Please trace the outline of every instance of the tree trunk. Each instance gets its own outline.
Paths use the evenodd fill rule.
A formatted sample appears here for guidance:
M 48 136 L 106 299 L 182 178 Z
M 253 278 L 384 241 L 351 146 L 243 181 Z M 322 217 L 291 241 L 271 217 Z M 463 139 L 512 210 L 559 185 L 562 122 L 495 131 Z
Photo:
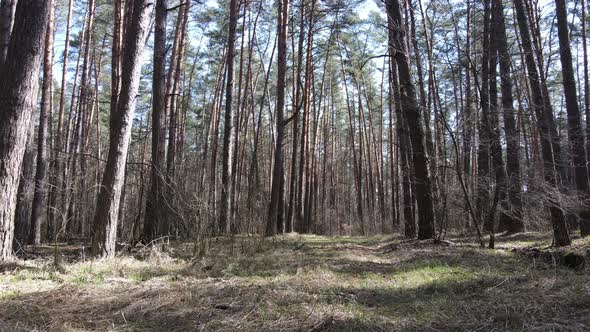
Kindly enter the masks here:
M 463 122 L 462 140 L 463 142 L 463 172 L 465 181 L 467 184 L 466 188 L 469 188 L 471 175 L 472 161 L 472 141 L 474 124 L 472 105 L 472 87 L 471 72 L 472 66 L 471 61 L 471 40 L 472 28 L 471 1 L 467 1 L 467 6 L 466 13 L 467 17 L 466 22 L 466 31 L 465 54 L 466 63 L 465 74 L 465 99 L 462 116 Z M 466 222 L 467 229 L 471 226 L 469 217 L 469 213 L 467 213 Z M 465 204 L 465 211 L 469 210 L 467 201 Z
M 20 177 L 18 192 L 18 200 L 16 205 L 15 224 L 15 249 L 17 249 L 17 240 L 19 245 L 27 244 L 29 240 L 31 228 L 30 226 L 31 208 L 34 192 L 35 162 L 35 122 L 32 120 L 29 127 L 24 155 Z
M 226 60 L 227 64 L 226 68 L 227 74 L 225 104 L 224 127 L 222 158 L 222 181 L 220 207 L 218 219 L 218 229 L 221 234 L 225 234 L 227 230 L 228 220 L 228 213 L 231 208 L 231 199 L 232 195 L 231 180 L 231 176 L 232 164 L 237 161 L 231 159 L 233 146 L 231 138 L 232 134 L 233 98 L 234 72 L 235 42 L 239 8 L 238 0 L 231 0 L 230 5 L 229 24 L 227 48 Z
M 277 88 L 276 111 L 275 118 L 277 130 L 276 136 L 274 156 L 274 161 L 272 173 L 271 195 L 265 233 L 266 237 L 275 235 L 283 223 L 283 205 L 284 178 L 283 155 L 283 146 L 285 122 L 284 119 L 285 94 L 287 63 L 287 36 L 289 17 L 289 0 L 278 0 L 278 10 L 277 25 L 278 43 L 277 47 L 278 51 Z
M 587 33 L 586 2 L 585 0 L 581 0 L 581 7 L 582 34 L 581 34 L 583 50 L 583 65 L 584 87 L 584 111 L 586 118 L 586 154 L 587 160 L 590 160 L 590 83 L 588 63 L 588 52 Z M 590 173 L 590 166 L 589 171 Z
M 489 188 L 490 174 L 490 145 L 489 110 L 490 106 L 489 99 L 489 63 L 490 51 L 489 47 L 490 43 L 490 9 L 489 0 L 484 0 L 482 48 L 480 93 L 480 101 L 481 111 L 478 131 L 479 137 L 479 144 L 477 152 L 477 185 L 478 189 L 476 202 L 477 214 L 477 219 L 482 220 L 488 220 L 483 215 L 486 210 L 486 204 L 489 200 L 490 196 Z M 484 225 L 484 228 L 489 228 L 489 225 Z M 477 76 L 474 77 L 477 83 Z
M 168 137 L 166 155 L 166 203 L 165 205 L 167 216 L 166 224 L 160 225 L 162 229 L 159 232 L 163 234 L 169 234 L 172 229 L 172 225 L 176 220 L 176 209 L 175 202 L 176 188 L 175 175 L 176 171 L 178 126 L 179 124 L 178 92 L 180 83 L 178 74 L 180 63 L 182 63 L 183 51 L 182 52 L 185 23 L 185 11 L 188 2 L 183 2 L 178 8 L 174 39 L 166 81 L 166 110 L 168 117 L 167 129 L 168 131 Z
M 57 206 L 58 192 L 63 192 L 66 180 L 62 177 L 65 166 L 64 160 L 66 157 L 62 155 L 64 151 L 64 128 L 63 128 L 65 108 L 65 93 L 67 82 L 68 63 L 70 39 L 70 25 L 72 13 L 73 0 L 69 0 L 68 4 L 66 24 L 65 43 L 63 55 L 62 74 L 61 81 L 57 129 L 55 136 L 53 159 L 50 167 L 51 171 L 49 200 L 47 225 L 51 225 L 47 228 L 53 228 L 57 212 Z
M 29 128 L 36 99 L 38 83 L 37 75 L 40 65 L 45 32 L 47 24 L 49 4 L 49 0 L 20 0 L 16 9 L 14 28 L 8 49 L 6 61 L 0 70 L 0 77 L 4 78 L 0 82 L 0 203 L 0 260 L 11 257 L 14 232 L 14 217 L 22 162 Z
M 357 157 L 357 154 L 355 140 L 355 134 L 353 112 L 348 89 L 347 78 L 344 63 L 344 59 L 342 55 L 342 45 L 339 46 L 339 53 L 344 91 L 348 116 L 349 133 L 350 140 L 349 144 L 352 151 L 353 165 L 353 173 L 356 196 L 356 207 L 357 217 L 359 221 L 362 235 L 364 232 L 364 220 L 362 198 L 362 175 L 361 156 Z M 360 147 L 359 150 L 359 155 L 360 154 Z
M 168 0 L 158 0 L 156 4 L 156 15 L 154 41 L 154 52 L 153 59 L 154 63 L 152 87 L 152 141 L 151 182 L 146 204 L 146 210 L 143 234 L 144 240 L 148 243 L 160 235 L 161 226 L 166 222 L 165 203 L 165 162 L 166 152 L 165 147 L 166 133 L 165 129 L 166 103 L 166 73 L 165 69 L 166 47 L 166 32 Z
M 552 135 L 555 128 L 550 128 L 554 124 L 552 112 L 547 112 L 547 107 L 544 103 L 544 98 L 539 79 L 539 75 L 536 67 L 530 31 L 523 0 L 513 0 L 515 7 L 520 35 L 525 56 L 528 78 L 532 96 L 531 103 L 537 117 L 537 124 L 539 129 L 541 141 L 541 146 L 544 168 L 544 174 L 545 180 L 550 187 L 557 188 L 558 183 L 557 179 L 556 164 L 561 162 L 558 152 L 553 149 L 552 142 L 553 140 Z M 567 228 L 564 214 L 554 197 L 546 197 L 550 202 L 550 212 L 554 235 L 554 243 L 558 246 L 570 245 L 571 241 Z
M 403 117 L 402 109 L 400 103 L 400 95 L 398 78 L 397 65 L 393 62 L 391 72 L 391 80 L 393 95 L 396 101 L 395 105 L 395 109 L 397 128 L 397 135 L 399 147 L 398 150 L 398 162 L 400 166 L 402 181 L 403 208 L 404 222 L 404 236 L 409 239 L 416 238 L 416 222 L 414 213 L 411 189 L 411 182 L 410 161 L 411 147 L 409 143 L 409 136 L 407 132 L 407 124 Z
M 135 0 L 130 24 L 125 36 L 124 51 L 122 65 L 122 78 L 120 94 L 116 113 L 111 115 L 112 119 L 110 131 L 110 147 L 97 204 L 96 212 L 94 218 L 94 235 L 92 239 L 92 254 L 107 257 L 113 257 L 115 253 L 116 235 L 119 207 L 124 178 L 124 174 L 134 113 L 136 104 L 144 45 L 147 37 L 153 3 L 149 0 Z
M 309 213 L 308 208 L 309 192 L 309 188 L 312 175 L 310 168 L 310 160 L 312 157 L 310 154 L 311 111 L 313 82 L 313 54 L 312 56 L 314 22 L 315 0 L 311 0 L 308 22 L 309 26 L 307 33 L 306 58 L 303 93 L 302 99 L 303 107 L 303 116 L 302 131 L 300 139 L 300 153 L 299 188 L 298 199 L 299 205 L 296 209 L 297 228 L 299 232 L 306 233 L 311 232 L 306 221 Z
M 399 86 L 398 69 L 395 59 L 391 56 L 390 63 L 390 88 L 391 98 L 395 99 L 395 104 L 389 106 L 395 108 L 396 134 L 398 146 L 397 161 L 401 172 L 402 186 L 401 185 L 402 193 L 404 223 L 404 236 L 407 238 L 414 238 L 416 235 L 416 223 L 413 208 L 413 203 L 411 189 L 411 173 L 409 169 L 409 158 L 411 147 L 408 141 L 408 135 L 406 130 L 407 126 L 403 118 L 402 110 L 400 101 L 401 99 Z M 394 33 L 388 34 L 389 46 L 390 55 L 395 53 L 394 45 L 395 45 Z M 392 31 L 394 28 L 392 17 L 388 17 L 388 28 Z M 393 140 L 393 136 L 389 139 Z
M 305 5 L 300 5 L 300 19 L 298 43 L 297 61 L 295 69 L 294 88 L 294 100 L 292 120 L 293 124 L 292 139 L 292 152 L 290 178 L 289 193 L 289 202 L 286 221 L 286 228 L 289 229 L 293 226 L 293 217 L 297 212 L 300 205 L 298 184 L 297 158 L 299 139 L 299 113 L 302 106 L 301 93 L 302 80 L 301 76 L 303 61 L 303 46 L 305 34 Z M 297 224 L 295 227 L 295 231 L 300 231 Z
M 435 234 L 434 231 L 434 213 L 432 191 L 432 185 L 428 167 L 428 158 L 425 147 L 424 140 L 422 113 L 416 99 L 415 89 L 410 72 L 409 60 L 406 43 L 405 28 L 402 22 L 401 8 L 398 0 L 387 0 L 387 13 L 392 17 L 394 29 L 390 29 L 389 33 L 394 34 L 395 50 L 397 51 L 391 55 L 398 65 L 402 111 L 407 122 L 413 151 L 412 155 L 415 179 L 416 196 L 418 207 L 418 239 L 424 239 L 433 238 Z
M 509 201 L 511 205 L 511 213 L 509 223 L 505 225 L 505 230 L 509 233 L 515 233 L 524 231 L 524 223 L 522 219 L 522 203 L 519 148 L 520 144 L 520 138 L 517 131 L 515 116 L 512 82 L 512 78 L 510 74 L 511 68 L 511 61 L 506 33 L 504 13 L 504 7 L 501 0 L 493 0 L 495 5 L 495 23 L 497 30 L 498 53 L 500 66 L 501 90 L 501 98 L 503 110 L 503 115 L 506 139 L 506 165 L 508 192 Z
M 79 216 L 81 211 L 80 206 L 85 205 L 83 202 L 87 192 L 82 189 L 86 187 L 86 178 L 80 175 L 86 174 L 87 160 L 87 156 L 85 155 L 86 145 L 86 138 L 88 135 L 88 121 L 93 105 L 92 98 L 93 94 L 91 80 L 91 58 L 91 46 L 96 4 L 94 0 L 89 0 L 87 4 L 87 16 L 83 28 L 81 41 L 84 41 L 80 52 L 83 56 L 79 95 L 76 107 L 71 110 L 77 109 L 72 136 L 71 152 L 70 153 L 71 159 L 69 169 L 69 199 L 66 220 L 70 221 L 68 225 L 70 232 L 76 227 L 80 230 L 85 223 L 85 219 Z M 73 197 L 78 197 L 82 199 L 76 201 Z
M 168 79 L 171 87 L 170 93 L 168 96 L 168 102 L 170 115 L 167 157 L 167 199 L 168 219 L 166 224 L 162 225 L 160 233 L 165 234 L 171 234 L 174 229 L 173 226 L 178 224 L 177 202 L 176 195 L 177 188 L 176 179 L 176 164 L 178 160 L 179 141 L 179 137 L 181 137 L 182 125 L 181 103 L 179 102 L 181 77 L 180 76 L 184 55 L 185 39 L 190 2 L 186 0 L 179 9 L 175 42 L 175 52 L 176 56 L 172 56 Z
M 497 84 L 498 43 L 497 18 L 498 13 L 496 4 L 492 3 L 491 8 L 490 31 L 490 43 L 489 48 L 490 52 L 489 65 L 489 112 L 487 119 L 490 142 L 490 150 L 495 179 L 497 188 L 494 193 L 493 205 L 486 220 L 491 222 L 489 229 L 492 234 L 497 230 L 494 224 L 496 207 L 501 200 L 504 209 L 500 212 L 499 225 L 501 226 L 513 223 L 510 217 L 506 212 L 508 209 L 505 202 L 507 185 L 506 178 L 507 178 L 503 159 L 501 137 L 499 125 L 498 89 Z
M 590 208 L 587 201 L 590 197 L 590 189 L 588 181 L 588 175 L 586 153 L 584 143 L 581 114 L 578 103 L 570 43 L 568 27 L 566 1 L 564 0 L 555 0 L 557 17 L 557 22 L 560 51 L 560 56 L 562 68 L 563 82 L 567 114 L 568 134 L 570 148 L 573 164 L 576 188 L 583 197 L 583 204 L 580 214 L 580 230 L 582 236 L 590 236 Z
M 41 238 L 41 214 L 43 210 L 45 201 L 45 177 L 47 172 L 48 150 L 47 152 L 48 134 L 48 128 L 51 124 L 47 121 L 52 111 L 52 102 L 53 92 L 52 88 L 53 78 L 53 52 L 54 30 L 55 7 L 54 0 L 50 0 L 49 18 L 46 30 L 43 69 L 43 78 L 41 107 L 39 119 L 37 154 L 37 162 L 35 180 L 35 187 L 30 223 L 31 221 L 29 243 L 36 245 L 40 244 Z
M 2 0 L 0 7 L 0 67 L 5 63 L 8 49 L 10 42 L 11 35 L 14 23 L 17 0 Z

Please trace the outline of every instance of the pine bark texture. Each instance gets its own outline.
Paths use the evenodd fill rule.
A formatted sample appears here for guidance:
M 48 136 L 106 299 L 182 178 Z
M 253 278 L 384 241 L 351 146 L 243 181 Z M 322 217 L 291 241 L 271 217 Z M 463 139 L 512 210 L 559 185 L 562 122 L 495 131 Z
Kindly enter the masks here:
M 234 71 L 235 44 L 238 15 L 238 0 L 231 0 L 230 5 L 229 27 L 228 31 L 227 54 L 226 53 L 227 65 L 226 67 L 227 73 L 225 104 L 224 126 L 222 157 L 221 197 L 220 200 L 218 220 L 218 231 L 222 234 L 226 234 L 229 219 L 228 214 L 231 208 L 231 196 L 232 198 L 231 177 L 232 163 L 237 162 L 231 158 L 232 154 L 233 146 L 231 138 L 232 134 L 233 101 Z
M 165 173 L 166 167 L 165 163 L 166 155 L 165 145 L 166 135 L 165 121 L 166 115 L 166 73 L 165 69 L 166 47 L 166 32 L 168 0 L 158 0 L 156 4 L 156 15 L 154 41 L 154 62 L 152 90 L 153 95 L 152 100 L 152 160 L 151 162 L 150 189 L 146 203 L 146 209 L 144 229 L 144 241 L 149 242 L 161 234 L 160 229 L 162 224 L 166 222 L 165 206 Z
M 0 65 L 4 64 L 6 60 L 7 53 L 10 42 L 10 39 L 14 23 L 17 0 L 3 0 L 0 5 Z
M 135 0 L 133 4 L 133 14 L 125 36 L 122 65 L 122 78 L 120 95 L 115 114 L 111 114 L 110 147 L 103 177 L 93 224 L 94 234 L 92 238 L 92 254 L 107 257 L 113 257 L 115 253 L 116 236 L 120 201 L 125 177 L 125 168 L 139 84 L 144 46 L 149 30 L 150 18 L 154 5 L 153 1 L 147 0 Z
M 434 214 L 432 184 L 428 164 L 428 158 L 425 147 L 422 113 L 418 104 L 416 97 L 416 92 L 410 72 L 409 58 L 407 47 L 406 34 L 402 18 L 400 2 L 397 0 L 387 0 L 387 14 L 392 18 L 395 28 L 388 33 L 394 33 L 395 50 L 397 51 L 391 55 L 397 63 L 399 75 L 402 112 L 408 125 L 410 139 L 413 151 L 412 155 L 415 181 L 416 197 L 418 208 L 418 239 L 424 239 L 433 238 L 435 234 L 434 231 Z
M 590 208 L 587 201 L 590 197 L 590 189 L 588 181 L 588 175 L 586 153 L 584 143 L 584 134 L 582 126 L 582 119 L 577 96 L 575 73 L 572 62 L 572 54 L 570 44 L 566 4 L 566 0 L 555 0 L 556 8 L 558 33 L 563 82 L 567 114 L 568 134 L 571 157 L 573 163 L 575 182 L 575 186 L 583 199 L 583 204 L 580 214 L 580 230 L 582 236 L 590 236 Z
M 284 185 L 283 148 L 284 130 L 285 126 L 284 119 L 285 94 L 287 63 L 287 40 L 289 4 L 289 0 L 279 0 L 277 24 L 278 43 L 277 47 L 278 51 L 277 93 L 276 114 L 276 136 L 274 156 L 274 161 L 272 173 L 271 195 L 265 234 L 267 236 L 271 236 L 276 234 L 279 228 L 283 223 L 283 193 Z
M 533 47 L 526 10 L 524 5 L 523 0 L 513 0 L 517 17 L 517 21 L 525 57 L 528 79 L 531 91 L 531 105 L 537 117 L 537 125 L 539 130 L 541 143 L 541 151 L 543 162 L 544 177 L 547 184 L 553 188 L 557 188 L 558 184 L 558 177 L 556 165 L 561 163 L 559 152 L 553 145 L 555 138 L 555 125 L 552 112 L 548 109 L 549 105 L 546 105 L 533 52 Z M 550 197 L 550 207 L 551 223 L 553 227 L 554 239 L 556 245 L 561 246 L 569 245 L 571 242 L 568 231 L 563 212 L 559 206 L 559 202 Z
M 45 181 L 48 165 L 48 144 L 49 118 L 52 109 L 53 89 L 52 91 L 53 71 L 53 53 L 54 31 L 55 9 L 54 0 L 50 0 L 49 18 L 46 30 L 44 58 L 43 63 L 43 78 L 41 104 L 37 141 L 37 159 L 33 202 L 31 214 L 31 221 L 29 244 L 39 245 L 41 241 L 41 229 L 42 213 L 45 207 L 46 187 Z
M 14 218 L 21 167 L 29 128 L 35 104 L 38 85 L 38 72 L 43 51 L 44 39 L 48 16 L 49 0 L 20 0 L 17 6 L 13 31 L 7 53 L 6 63 L 0 68 L 0 77 L 4 78 L 0 82 L 0 203 L 0 256 L 0 260 L 9 258 L 12 254 L 12 245 L 14 233 Z

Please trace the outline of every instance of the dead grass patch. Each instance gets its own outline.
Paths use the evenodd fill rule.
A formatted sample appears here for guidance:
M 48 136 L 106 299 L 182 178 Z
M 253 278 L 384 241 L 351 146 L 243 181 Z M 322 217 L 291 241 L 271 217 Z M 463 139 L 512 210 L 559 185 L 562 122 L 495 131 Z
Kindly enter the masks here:
M 39 256 L 33 260 L 19 261 L 0 267 L 0 330 L 104 330 L 173 331 L 196 330 L 211 331 L 260 330 L 283 331 L 350 331 L 455 330 L 459 331 L 554 330 L 584 331 L 590 328 L 590 279 L 588 270 L 575 271 L 544 263 L 534 264 L 529 260 L 511 252 L 509 248 L 527 243 L 545 243 L 545 234 L 525 234 L 502 240 L 500 249 L 492 250 L 475 248 L 468 240 L 452 239 L 452 243 L 436 243 L 425 241 L 403 241 L 384 236 L 364 238 L 305 236 L 293 234 L 269 239 L 245 237 L 212 239 L 207 256 L 192 259 L 193 243 L 171 243 L 162 250 L 136 250 L 110 261 L 84 259 L 79 249 L 70 248 L 68 259 L 64 259 L 63 272 L 50 269 L 51 258 Z M 582 250 L 587 247 L 586 240 L 575 240 Z M 397 250 L 383 250 L 393 244 Z

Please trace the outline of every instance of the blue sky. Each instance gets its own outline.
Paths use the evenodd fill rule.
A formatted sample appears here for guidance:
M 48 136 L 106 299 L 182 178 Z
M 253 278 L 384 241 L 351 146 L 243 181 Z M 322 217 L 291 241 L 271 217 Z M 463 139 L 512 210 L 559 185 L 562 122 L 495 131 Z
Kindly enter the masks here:
M 374 11 L 379 12 L 380 10 L 376 3 L 375 4 L 375 0 L 366 0 L 364 4 L 359 7 L 359 11 L 358 13 L 360 17 L 364 19 L 367 18 L 370 13 Z

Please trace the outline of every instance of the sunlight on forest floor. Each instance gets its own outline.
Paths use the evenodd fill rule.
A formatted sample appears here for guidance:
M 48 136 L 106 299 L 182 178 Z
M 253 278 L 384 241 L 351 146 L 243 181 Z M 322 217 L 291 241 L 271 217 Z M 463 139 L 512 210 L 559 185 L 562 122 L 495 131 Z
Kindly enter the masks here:
M 497 250 L 476 248 L 474 239 L 451 238 L 451 243 L 436 244 L 431 241 L 404 241 L 390 236 L 362 237 L 329 237 L 289 235 L 262 240 L 256 236 L 214 240 L 204 258 L 192 259 L 193 243 L 174 243 L 157 250 L 144 247 L 110 261 L 86 259 L 80 246 L 59 246 L 60 268 L 55 268 L 53 262 L 54 247 L 48 246 L 30 250 L 38 253 L 37 258 L 0 265 L 0 330 L 224 330 L 386 331 L 393 330 L 590 330 L 590 278 L 588 267 L 582 272 L 532 260 L 511 252 L 512 247 L 550 246 L 550 237 L 544 234 L 527 233 L 497 239 Z M 576 249 L 585 250 L 590 246 L 590 240 L 575 240 Z

